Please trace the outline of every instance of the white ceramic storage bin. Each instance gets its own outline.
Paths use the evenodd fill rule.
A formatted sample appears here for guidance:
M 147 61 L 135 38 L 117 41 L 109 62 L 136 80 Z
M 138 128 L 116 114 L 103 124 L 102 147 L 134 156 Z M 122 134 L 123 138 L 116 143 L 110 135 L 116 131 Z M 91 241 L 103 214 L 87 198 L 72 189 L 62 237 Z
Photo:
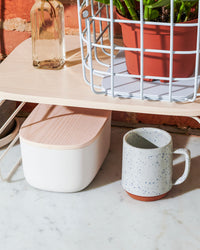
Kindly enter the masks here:
M 106 156 L 109 150 L 110 144 L 111 120 L 111 111 L 89 109 L 39 104 L 24 122 L 20 130 L 20 140 L 23 166 L 25 178 L 31 186 L 44 190 L 62 192 L 74 192 L 82 190 L 89 185 L 96 175 Z

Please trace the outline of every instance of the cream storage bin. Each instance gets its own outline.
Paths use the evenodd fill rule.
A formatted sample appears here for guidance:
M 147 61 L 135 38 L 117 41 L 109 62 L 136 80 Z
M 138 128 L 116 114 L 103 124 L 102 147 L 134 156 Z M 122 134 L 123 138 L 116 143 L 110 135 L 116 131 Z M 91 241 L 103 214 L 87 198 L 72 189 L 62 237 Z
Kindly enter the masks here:
M 109 150 L 110 144 L 111 118 L 111 111 L 89 109 L 69 107 L 39 104 L 24 122 L 20 130 L 20 141 L 24 174 L 27 181 L 31 186 L 44 190 L 62 192 L 74 192 L 79 191 L 87 187 L 96 175 L 106 156 Z

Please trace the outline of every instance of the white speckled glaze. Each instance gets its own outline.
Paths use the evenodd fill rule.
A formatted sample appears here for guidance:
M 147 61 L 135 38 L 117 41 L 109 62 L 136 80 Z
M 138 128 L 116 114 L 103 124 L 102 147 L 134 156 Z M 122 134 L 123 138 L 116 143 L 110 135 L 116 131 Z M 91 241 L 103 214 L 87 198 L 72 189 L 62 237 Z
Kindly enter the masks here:
M 138 196 L 145 197 L 152 197 L 159 196 L 168 192 L 172 188 L 173 184 L 176 185 L 182 183 L 187 177 L 189 173 L 190 167 L 190 154 L 189 150 L 185 149 L 179 149 L 173 152 L 173 144 L 172 139 L 170 134 L 160 129 L 154 128 L 138 128 L 130 131 L 124 135 L 123 142 L 123 150 L 122 173 L 122 185 L 125 190 L 131 194 Z M 184 174 L 174 183 L 172 183 L 172 169 L 173 153 L 181 154 L 185 155 L 186 162 Z

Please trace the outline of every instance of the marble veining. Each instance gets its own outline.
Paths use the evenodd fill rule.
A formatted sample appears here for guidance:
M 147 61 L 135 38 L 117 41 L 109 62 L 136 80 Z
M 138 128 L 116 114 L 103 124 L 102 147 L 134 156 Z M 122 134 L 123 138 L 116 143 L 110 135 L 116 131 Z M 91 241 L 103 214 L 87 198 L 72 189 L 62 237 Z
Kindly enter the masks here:
M 190 174 L 186 182 L 179 186 L 174 187 L 165 198 L 154 202 L 143 202 L 135 200 L 128 196 L 121 185 L 122 136 L 129 130 L 122 128 L 113 128 L 112 129 L 111 149 L 101 169 L 96 177 L 86 190 L 76 193 L 56 193 L 41 191 L 30 187 L 24 179 L 21 165 L 9 184 L 0 181 L 0 250 L 100 250 L 172 250 L 196 250 L 200 249 L 200 218 L 199 214 L 200 208 L 200 170 L 199 166 L 200 158 L 200 137 L 195 136 L 173 135 L 175 147 L 186 147 L 190 149 L 192 153 L 192 165 Z M 5 160 L 1 164 L 1 168 L 5 174 L 9 169 L 18 159 L 20 155 L 19 145 L 16 145 Z M 176 155 L 174 161 L 174 179 L 181 175 L 184 166 L 182 156 Z

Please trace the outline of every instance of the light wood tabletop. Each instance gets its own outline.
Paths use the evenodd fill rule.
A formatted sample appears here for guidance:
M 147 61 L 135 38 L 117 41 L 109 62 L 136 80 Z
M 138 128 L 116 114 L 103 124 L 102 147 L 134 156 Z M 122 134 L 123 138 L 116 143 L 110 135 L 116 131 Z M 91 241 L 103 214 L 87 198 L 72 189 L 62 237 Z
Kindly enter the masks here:
M 197 98 L 195 102 L 187 103 L 171 103 L 164 101 L 153 101 L 133 99 L 127 99 L 116 97 L 115 98 L 108 96 L 93 93 L 88 85 L 84 81 L 82 74 L 82 70 L 80 46 L 80 40 L 78 36 L 66 36 L 66 66 L 60 70 L 43 70 L 35 69 L 32 65 L 32 50 L 31 39 L 26 40 L 17 47 L 0 65 L 0 99 L 14 100 L 28 102 L 70 106 L 100 109 L 131 112 L 181 116 L 200 116 L 200 98 Z

